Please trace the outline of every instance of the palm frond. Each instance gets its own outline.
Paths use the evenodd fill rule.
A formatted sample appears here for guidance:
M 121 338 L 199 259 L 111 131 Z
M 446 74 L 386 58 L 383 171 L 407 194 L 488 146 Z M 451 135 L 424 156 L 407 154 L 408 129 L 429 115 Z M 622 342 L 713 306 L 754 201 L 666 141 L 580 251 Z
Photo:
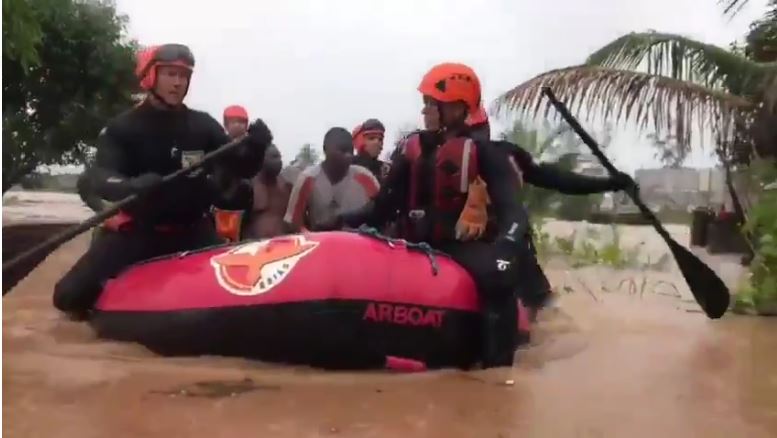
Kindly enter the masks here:
M 718 0 L 717 3 L 723 7 L 723 13 L 726 15 L 733 16 L 740 12 L 743 7 L 750 1 L 748 0 Z
M 542 99 L 541 89 L 545 86 L 551 87 L 559 98 L 565 102 L 573 113 L 585 110 L 588 119 L 599 114 L 605 121 L 616 124 L 632 122 L 640 129 L 650 128 L 656 132 L 673 134 L 682 145 L 689 145 L 696 126 L 702 133 L 705 127 L 712 127 L 717 131 L 729 133 L 735 116 L 748 114 L 755 106 L 745 98 L 670 78 L 637 72 L 592 66 L 581 65 L 546 72 L 516 87 L 500 96 L 494 104 L 496 111 L 511 110 L 525 117 L 535 117 L 542 112 L 547 116 L 551 107 L 548 101 Z
M 642 71 L 652 75 L 666 76 L 674 79 L 691 82 L 710 88 L 725 89 L 735 93 L 756 94 L 765 90 L 764 85 L 777 76 L 777 62 L 767 63 L 759 63 L 726 49 L 674 34 L 648 32 L 646 33 L 630 33 L 615 40 L 590 55 L 585 64 L 620 69 Z

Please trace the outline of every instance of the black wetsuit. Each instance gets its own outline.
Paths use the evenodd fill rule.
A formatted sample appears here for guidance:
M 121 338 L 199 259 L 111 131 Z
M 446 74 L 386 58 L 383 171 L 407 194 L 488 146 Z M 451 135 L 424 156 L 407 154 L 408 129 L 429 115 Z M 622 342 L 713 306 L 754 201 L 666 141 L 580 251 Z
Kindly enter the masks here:
M 528 232 L 528 217 L 523 207 L 518 201 L 518 189 L 516 184 L 503 184 L 506 179 L 514 179 L 513 172 L 502 154 L 489 142 L 478 142 L 476 150 L 478 155 L 479 175 L 486 182 L 497 220 L 498 238 L 493 242 L 479 241 L 461 242 L 451 238 L 443 241 L 435 240 L 430 236 L 424 239 L 438 249 L 448 254 L 470 273 L 477 285 L 482 300 L 484 321 L 483 363 L 484 367 L 512 365 L 516 342 L 516 291 L 523 292 L 514 271 L 517 267 L 516 260 L 525 258 L 529 251 L 525 237 Z M 370 209 L 344 219 L 353 226 L 360 222 L 379 228 L 399 215 L 400 221 L 409 220 L 408 203 L 411 180 L 410 163 L 404 154 L 394 154 L 389 173 Z M 422 170 L 417 193 L 420 205 L 431 205 L 434 171 L 434 152 L 442 141 L 437 135 L 430 133 L 421 133 L 422 154 L 420 166 Z
M 365 152 L 360 152 L 355 156 L 353 160 L 353 164 L 361 166 L 367 168 L 375 176 L 378 181 L 381 181 L 384 175 L 383 174 L 384 163 L 381 161 L 371 156 Z
M 90 171 L 91 167 L 89 165 L 79 177 L 77 181 L 77 191 L 83 202 L 91 209 L 96 212 L 102 211 L 105 205 L 104 201 L 96 194 L 92 186 L 91 175 Z
M 523 182 L 538 187 L 557 191 L 564 194 L 577 195 L 592 194 L 618 190 L 624 188 L 617 179 L 588 176 L 569 171 L 553 164 L 535 162 L 530 153 L 517 145 L 506 141 L 492 141 L 493 145 L 501 152 L 513 158 L 520 171 Z M 524 262 L 521 273 L 526 290 L 522 298 L 524 304 L 535 309 L 543 306 L 553 290 L 536 257 L 536 251 L 530 234 L 527 238 L 530 244 L 532 256 Z
M 92 308 L 105 282 L 130 264 L 161 255 L 221 243 L 212 224 L 205 216 L 211 205 L 227 209 L 241 208 L 250 201 L 251 193 L 245 190 L 247 183 L 240 184 L 235 179 L 250 177 L 261 167 L 265 146 L 250 138 L 232 154 L 187 176 L 151 191 L 125 211 L 132 219 L 130 226 L 122 230 L 105 229 L 96 236 L 88 250 L 56 284 L 53 299 L 54 305 L 62 311 L 81 316 Z M 176 110 L 160 110 L 147 102 L 112 119 L 98 137 L 96 164 L 85 174 L 91 188 L 101 198 L 110 202 L 120 201 L 138 190 L 132 181 L 145 174 L 167 175 L 227 143 L 229 139 L 217 121 L 206 113 L 183 108 Z M 228 195 L 227 187 L 240 187 Z

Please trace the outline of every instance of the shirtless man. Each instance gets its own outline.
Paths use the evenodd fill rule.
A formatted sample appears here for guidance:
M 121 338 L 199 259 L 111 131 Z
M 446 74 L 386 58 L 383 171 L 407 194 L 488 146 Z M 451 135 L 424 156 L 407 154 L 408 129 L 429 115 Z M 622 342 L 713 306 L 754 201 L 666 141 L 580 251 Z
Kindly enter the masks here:
M 342 227 L 341 215 L 360 209 L 366 205 L 379 190 L 380 186 L 378 181 L 372 173 L 364 167 L 352 164 L 353 156 L 353 140 L 350 132 L 343 128 L 337 127 L 329 130 L 324 139 L 324 152 L 325 158 L 323 162 L 305 169 L 295 182 L 290 197 L 284 220 L 289 231 L 296 232 L 304 227 L 312 231 L 336 230 Z
M 283 219 L 289 200 L 292 185 L 280 175 L 283 163 L 279 150 L 273 145 L 266 149 L 263 167 L 259 173 L 252 179 L 253 189 L 253 205 L 243 232 L 243 239 L 262 239 L 276 236 L 284 233 Z

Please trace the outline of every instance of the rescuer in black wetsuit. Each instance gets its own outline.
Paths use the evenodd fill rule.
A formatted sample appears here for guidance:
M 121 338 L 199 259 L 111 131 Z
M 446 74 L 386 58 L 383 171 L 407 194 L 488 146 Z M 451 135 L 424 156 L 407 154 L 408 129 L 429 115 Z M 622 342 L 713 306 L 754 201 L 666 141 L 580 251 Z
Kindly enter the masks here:
M 481 107 L 478 112 L 471 115 L 466 122 L 470 128 L 470 137 L 478 141 L 489 141 L 506 156 L 514 172 L 510 181 L 516 182 L 519 188 L 524 183 L 570 195 L 583 195 L 630 189 L 637 186 L 629 175 L 621 173 L 613 177 L 604 178 L 579 174 L 549 163 L 537 164 L 529 152 L 515 144 L 501 140 L 490 140 L 490 125 L 487 113 Z M 537 312 L 547 305 L 552 299 L 552 288 L 537 259 L 532 237 L 530 232 L 526 237 L 530 244 L 531 256 L 522 263 L 521 270 L 517 271 L 526 290 L 522 297 L 523 304 L 527 306 L 531 312 L 530 318 L 534 320 Z M 468 203 L 468 208 L 482 209 L 482 214 L 474 214 L 478 217 L 495 219 L 487 214 L 485 204 L 473 206 Z M 484 230 L 486 224 L 473 224 Z M 460 218 L 460 224 L 464 216 L 464 212 Z M 489 228 L 493 231 L 493 226 Z
M 529 251 L 526 235 L 528 223 L 527 214 L 518 201 L 517 185 L 500 183 L 514 177 L 505 159 L 489 142 L 475 142 L 467 137 L 468 131 L 465 121 L 467 114 L 480 106 L 481 94 L 479 80 L 473 70 L 465 65 L 446 63 L 434 67 L 424 77 L 419 87 L 424 99 L 424 118 L 438 117 L 441 123 L 438 127 L 427 126 L 428 130 L 410 136 L 393 159 L 389 173 L 371 208 L 342 217 L 347 224 L 353 226 L 364 223 L 378 228 L 399 215 L 403 236 L 409 240 L 424 241 L 447 253 L 470 273 L 477 284 L 483 310 L 483 367 L 511 366 L 516 344 L 517 311 L 515 293 L 519 286 L 514 275 L 516 255 Z M 498 237 L 492 242 L 481 240 L 462 242 L 455 238 L 455 224 L 466 202 L 468 185 L 478 177 L 486 181 L 498 224 Z
M 194 163 L 210 152 L 227 143 L 229 139 L 219 123 L 206 113 L 189 109 L 181 103 L 187 93 L 194 62 L 193 56 L 185 45 L 168 44 L 151 48 L 139 54 L 136 72 L 142 88 L 149 94 L 143 103 L 111 120 L 98 136 L 96 162 L 90 171 L 92 187 L 100 197 L 110 202 L 119 201 L 133 194 L 143 194 L 138 202 L 107 221 L 86 252 L 55 286 L 53 301 L 56 308 L 78 319 L 86 317 L 99 295 L 103 283 L 129 265 L 148 258 L 220 243 L 212 223 L 204 217 L 211 204 L 239 210 L 249 201 L 251 196 L 250 184 L 244 178 L 251 178 L 261 166 L 265 149 L 272 139 L 270 131 L 261 120 L 257 120 L 249 127 L 247 136 L 233 153 L 178 180 L 159 186 L 163 176 Z

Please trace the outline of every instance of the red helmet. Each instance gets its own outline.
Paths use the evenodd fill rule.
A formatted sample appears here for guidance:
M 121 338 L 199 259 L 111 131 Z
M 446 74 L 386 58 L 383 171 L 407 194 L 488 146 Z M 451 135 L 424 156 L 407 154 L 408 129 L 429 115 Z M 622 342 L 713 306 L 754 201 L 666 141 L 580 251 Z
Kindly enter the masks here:
M 170 65 L 183 67 L 192 72 L 195 65 L 194 56 L 187 46 L 180 44 L 166 44 L 162 45 L 149 47 L 143 50 L 138 53 L 135 73 L 139 80 L 141 88 L 148 91 L 153 90 L 156 84 L 157 67 L 166 65 Z
M 385 135 L 385 127 L 378 119 L 368 119 L 363 123 L 355 127 L 352 132 L 352 136 L 355 147 L 357 151 L 363 150 L 365 143 L 365 136 L 369 134 L 378 134 Z
M 249 119 L 248 114 L 245 108 L 239 105 L 232 105 L 225 108 L 223 115 L 224 120 L 231 118 L 242 120 L 248 122 Z
M 471 127 L 474 126 L 489 123 L 488 115 L 485 109 L 481 106 L 478 110 L 473 113 L 469 114 L 466 120 L 466 124 Z
M 467 104 L 470 113 L 476 112 L 480 106 L 481 100 L 481 87 L 479 79 L 473 69 L 463 64 L 455 63 L 444 63 L 435 66 L 424 75 L 417 89 L 424 95 L 441 102 L 449 103 L 461 101 Z

